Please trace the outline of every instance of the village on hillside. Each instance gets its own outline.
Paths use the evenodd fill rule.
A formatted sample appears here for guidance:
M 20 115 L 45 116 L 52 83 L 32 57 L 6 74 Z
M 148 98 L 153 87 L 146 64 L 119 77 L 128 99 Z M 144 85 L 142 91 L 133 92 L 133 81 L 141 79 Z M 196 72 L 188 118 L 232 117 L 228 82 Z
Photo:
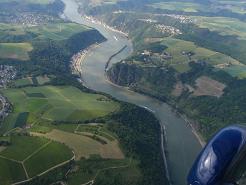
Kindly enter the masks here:
M 0 65 L 0 89 L 3 88 L 5 89 L 11 81 L 15 79 L 17 73 L 16 72 L 15 68 L 12 66 L 4 65 Z M 0 120 L 2 120 L 6 117 L 8 116 L 8 115 L 11 110 L 11 105 L 6 98 L 1 93 L 0 95 Z
M 26 26 L 36 26 L 41 24 L 45 24 L 54 21 L 55 18 L 51 16 L 42 14 L 34 13 L 25 12 L 17 15 L 9 15 L 8 13 L 0 15 L 0 22 L 15 24 Z

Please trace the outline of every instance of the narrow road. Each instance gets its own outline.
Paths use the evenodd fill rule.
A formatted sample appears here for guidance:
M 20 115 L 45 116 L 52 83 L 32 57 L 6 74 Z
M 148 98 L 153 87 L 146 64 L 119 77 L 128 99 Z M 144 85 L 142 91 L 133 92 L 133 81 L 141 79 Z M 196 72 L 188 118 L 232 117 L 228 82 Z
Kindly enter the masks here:
M 69 163 L 70 162 L 74 160 L 75 160 L 75 155 L 73 151 L 73 155 L 72 158 L 68 160 L 54 166 L 39 174 L 34 177 L 30 178 L 29 178 L 26 180 L 21 181 L 11 184 L 13 185 L 17 185 L 29 182 L 38 176 L 39 177 L 46 174 L 47 173 L 57 168 Z

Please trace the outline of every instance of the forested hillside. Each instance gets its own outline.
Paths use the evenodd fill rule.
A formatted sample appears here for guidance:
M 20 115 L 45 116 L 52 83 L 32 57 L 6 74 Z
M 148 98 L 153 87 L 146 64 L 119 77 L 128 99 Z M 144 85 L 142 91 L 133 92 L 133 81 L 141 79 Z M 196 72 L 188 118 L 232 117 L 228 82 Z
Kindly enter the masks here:
M 206 139 L 210 138 L 217 130 L 229 124 L 240 123 L 245 123 L 246 117 L 245 100 L 243 96 L 245 89 L 245 77 L 246 72 L 245 61 L 246 45 L 244 32 L 245 28 L 245 12 L 243 11 L 245 4 L 240 5 L 235 3 L 216 1 L 194 1 L 188 0 L 184 2 L 174 1 L 167 1 L 163 2 L 157 1 L 119 1 L 109 4 L 101 2 L 101 4 L 87 4 L 86 13 L 128 34 L 132 40 L 134 45 L 134 52 L 131 57 L 114 65 L 108 73 L 111 81 L 120 85 L 127 86 L 136 91 L 156 97 L 171 104 L 180 112 L 185 114 L 193 120 L 194 124 L 201 133 Z M 204 89 L 207 82 L 212 88 L 208 90 Z M 220 90 L 215 90 L 217 84 Z

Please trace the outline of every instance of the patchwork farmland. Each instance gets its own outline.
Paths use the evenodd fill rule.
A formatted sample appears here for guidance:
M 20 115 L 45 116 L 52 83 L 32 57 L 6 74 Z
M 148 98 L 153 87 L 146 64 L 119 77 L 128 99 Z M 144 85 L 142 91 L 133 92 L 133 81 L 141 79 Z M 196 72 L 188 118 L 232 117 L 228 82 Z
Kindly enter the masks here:
M 4 122 L 2 126 L 1 132 L 6 132 L 14 128 L 18 127 L 22 127 L 28 124 L 32 124 L 37 121 L 44 120 L 54 122 L 54 121 L 59 122 L 77 122 L 89 120 L 104 116 L 119 109 L 119 104 L 101 95 L 95 94 L 90 94 L 82 92 L 78 89 L 74 87 L 66 86 L 55 87 L 53 86 L 43 86 L 41 87 L 30 87 L 15 89 L 2 90 L 2 92 L 9 100 L 13 104 L 14 110 L 10 115 Z
M 49 140 L 44 138 L 27 136 L 11 136 L 11 145 L 7 147 L 2 151 L 0 153 L 0 173 L 5 175 L 0 176 L 1 183 L 6 184 L 10 184 L 21 181 L 26 180 L 46 171 L 53 167 L 71 159 L 72 159 L 73 155 L 72 151 L 70 150 L 63 144 Z M 42 163 L 39 161 L 46 161 Z
M 13 59 L 21 61 L 30 61 L 30 53 L 33 49 L 33 43 L 34 41 L 38 42 L 46 40 L 51 40 L 60 41 L 68 39 L 72 36 L 76 34 L 81 33 L 90 29 L 90 28 L 78 24 L 72 23 L 59 23 L 34 26 L 30 25 L 31 26 L 23 26 L 19 24 L 15 24 L 11 25 L 2 23 L 0 23 L 0 59 Z M 22 42 L 17 39 L 15 38 L 21 38 Z M 6 38 L 10 38 L 7 41 Z

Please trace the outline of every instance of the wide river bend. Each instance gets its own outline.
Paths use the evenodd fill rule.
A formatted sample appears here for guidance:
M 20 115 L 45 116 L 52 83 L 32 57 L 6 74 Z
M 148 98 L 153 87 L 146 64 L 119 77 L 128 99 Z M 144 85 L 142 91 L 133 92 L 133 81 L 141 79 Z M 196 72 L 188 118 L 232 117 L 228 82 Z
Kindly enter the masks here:
M 168 152 L 167 158 L 168 168 L 173 185 L 186 185 L 186 176 L 193 162 L 201 148 L 201 146 L 191 129 L 187 124 L 184 119 L 180 118 L 177 114 L 173 112 L 171 107 L 167 104 L 153 98 L 130 91 L 125 88 L 120 87 L 108 82 L 105 76 L 105 66 L 109 58 L 116 53 L 126 45 L 127 47 L 125 50 L 112 59 L 111 63 L 116 63 L 130 55 L 132 51 L 132 44 L 124 35 L 106 28 L 102 25 L 90 21 L 81 16 L 78 12 L 78 4 L 73 0 L 61 0 L 65 3 L 66 7 L 64 11 L 66 18 L 74 22 L 95 28 L 107 39 L 107 41 L 94 48 L 85 58 L 82 64 L 82 77 L 86 86 L 94 90 L 109 94 L 119 100 L 135 104 L 139 106 L 147 107 L 153 111 L 155 115 L 161 122 L 164 126 L 166 130 L 166 136 L 167 142 L 165 147 Z

